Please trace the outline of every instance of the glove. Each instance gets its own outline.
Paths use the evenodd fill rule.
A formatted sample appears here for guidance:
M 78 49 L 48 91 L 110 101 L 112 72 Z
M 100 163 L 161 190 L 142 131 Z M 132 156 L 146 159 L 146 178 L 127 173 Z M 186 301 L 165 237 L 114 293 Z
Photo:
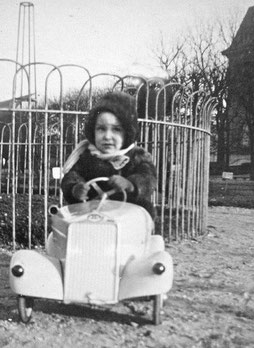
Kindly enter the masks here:
M 112 187 L 120 191 L 123 190 L 124 190 L 127 192 L 133 192 L 134 190 L 134 185 L 127 179 L 119 175 L 114 175 L 109 178 L 109 184 L 113 186 Z
M 74 198 L 80 201 L 84 201 L 88 199 L 88 192 L 90 188 L 90 187 L 85 184 L 87 183 L 81 182 L 79 183 L 74 185 L 72 189 L 72 194 Z

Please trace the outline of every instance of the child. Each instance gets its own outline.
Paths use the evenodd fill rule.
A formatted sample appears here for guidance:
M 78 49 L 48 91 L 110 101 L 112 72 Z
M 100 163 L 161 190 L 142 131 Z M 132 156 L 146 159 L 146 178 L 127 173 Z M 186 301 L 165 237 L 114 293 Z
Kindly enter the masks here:
M 155 188 L 156 184 L 156 170 L 152 161 L 151 155 L 142 148 L 135 145 L 134 143 L 137 137 L 138 127 L 135 105 L 135 99 L 128 94 L 121 92 L 114 92 L 105 94 L 95 107 L 89 113 L 85 127 L 85 132 L 86 140 L 81 142 L 69 158 L 64 167 L 64 176 L 61 183 L 61 186 L 65 200 L 70 204 L 81 202 L 85 200 L 94 198 L 95 194 L 85 183 L 93 178 L 102 177 L 108 177 L 109 181 L 97 184 L 105 191 L 115 188 L 120 191 L 125 190 L 127 194 L 127 201 L 143 206 L 151 215 L 154 219 L 154 208 L 151 202 L 151 195 Z M 111 197 L 113 199 L 120 199 L 116 195 Z

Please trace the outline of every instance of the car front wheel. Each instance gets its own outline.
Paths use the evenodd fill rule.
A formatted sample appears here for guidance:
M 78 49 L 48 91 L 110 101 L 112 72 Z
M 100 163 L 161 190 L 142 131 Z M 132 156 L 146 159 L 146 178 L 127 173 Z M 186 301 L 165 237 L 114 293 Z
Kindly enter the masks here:
M 32 297 L 28 297 L 20 295 L 18 297 L 18 310 L 20 318 L 23 323 L 28 323 L 30 320 L 32 316 L 33 307 L 34 303 L 34 299 Z
M 162 299 L 162 295 L 160 294 L 158 295 L 154 295 L 153 298 L 153 321 L 154 325 L 159 325 L 161 322 L 161 315 Z

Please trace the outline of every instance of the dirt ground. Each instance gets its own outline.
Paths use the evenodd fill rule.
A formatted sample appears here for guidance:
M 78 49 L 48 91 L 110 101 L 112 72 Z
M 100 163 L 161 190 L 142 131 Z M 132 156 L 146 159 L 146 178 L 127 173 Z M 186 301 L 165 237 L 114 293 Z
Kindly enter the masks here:
M 151 303 L 147 301 L 130 301 L 102 309 L 97 307 L 91 308 L 71 305 L 67 306 L 57 302 L 41 300 L 36 301 L 32 319 L 30 323 L 26 325 L 20 322 L 18 317 L 15 296 L 10 290 L 8 280 L 8 270 L 11 253 L 4 248 L 0 249 L 0 347 L 76 347 L 148 347 L 213 348 L 254 347 L 254 296 L 244 305 L 245 292 L 254 290 L 254 210 L 241 208 L 219 207 L 210 207 L 209 213 L 208 231 L 206 235 L 196 240 L 170 244 L 168 249 L 174 260 L 174 284 L 164 304 L 162 315 L 162 324 L 154 327 L 149 321 L 151 314 Z

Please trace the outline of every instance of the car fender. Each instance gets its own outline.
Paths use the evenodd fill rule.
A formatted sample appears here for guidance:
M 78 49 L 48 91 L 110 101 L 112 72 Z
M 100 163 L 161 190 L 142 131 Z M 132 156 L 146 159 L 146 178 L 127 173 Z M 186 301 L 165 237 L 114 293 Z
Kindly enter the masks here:
M 53 232 L 50 232 L 50 233 L 46 241 L 46 243 L 45 247 L 47 255 L 49 255 L 55 257 L 55 250 L 54 239 Z
M 169 253 L 165 251 L 158 251 L 148 256 L 140 258 L 136 258 L 129 261 L 123 271 L 120 282 L 119 291 L 119 300 L 127 298 L 148 296 L 167 293 L 171 289 L 173 281 L 173 262 L 171 257 Z M 160 274 L 154 272 L 154 265 L 164 265 L 165 270 Z
M 46 256 L 32 250 L 19 250 L 12 256 L 10 266 L 10 286 L 13 292 L 26 296 L 47 298 L 61 300 L 63 299 L 63 285 L 61 265 L 59 260 L 53 257 Z M 15 269 L 22 274 L 15 275 Z
M 160 251 L 164 251 L 165 249 L 165 244 L 162 236 L 160 235 L 151 235 L 150 239 L 149 248 L 149 252 L 148 250 L 149 255 Z

